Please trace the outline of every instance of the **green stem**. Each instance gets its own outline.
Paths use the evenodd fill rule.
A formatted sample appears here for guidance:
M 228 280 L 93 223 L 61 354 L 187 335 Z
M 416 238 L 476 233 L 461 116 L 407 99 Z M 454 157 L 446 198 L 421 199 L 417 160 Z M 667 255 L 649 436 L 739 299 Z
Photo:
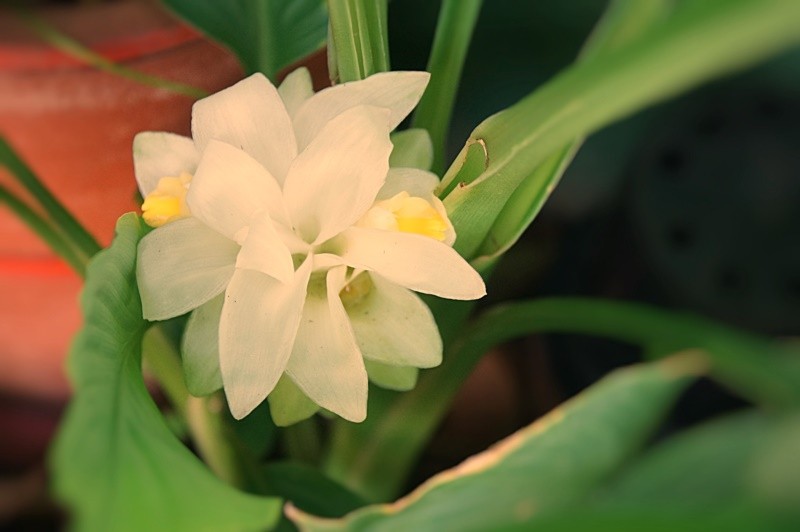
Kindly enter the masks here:
M 444 171 L 446 139 L 461 75 L 464 63 L 483 0 L 444 0 L 439 16 L 431 54 L 427 68 L 431 75 L 431 80 L 414 116 L 412 127 L 425 128 L 430 133 L 434 148 L 433 171 L 440 175 Z
M 218 394 L 202 398 L 197 398 L 190 395 L 186 386 L 178 352 L 161 327 L 155 325 L 146 334 L 143 341 L 143 357 L 148 369 L 155 376 L 176 412 L 185 419 L 199 455 L 219 478 L 235 486 L 241 487 L 246 478 L 241 469 L 241 463 L 238 458 L 224 416 L 224 403 Z
M 645 305 L 574 298 L 554 298 L 510 304 L 485 313 L 468 330 L 467 334 L 445 354 L 445 364 L 424 374 L 414 392 L 402 396 L 385 411 L 368 439 L 345 438 L 338 441 L 326 464 L 329 474 L 358 493 L 380 500 L 392 499 L 401 488 L 419 453 L 448 410 L 454 396 L 485 352 L 495 345 L 523 336 L 541 333 L 579 333 L 605 337 L 645 347 L 658 356 L 688 349 L 699 349 L 707 354 L 713 376 L 752 400 L 775 405 L 800 405 L 800 367 L 795 356 L 758 338 L 733 331 L 701 318 L 656 309 Z
M 281 434 L 283 439 L 282 444 L 285 452 L 290 459 L 316 466 L 319 463 L 321 455 L 321 437 L 317 420 L 313 417 L 297 423 L 283 428 Z
M 221 479 L 234 486 L 244 488 L 249 480 L 242 470 L 242 462 L 231 440 L 232 436 L 230 428 L 223 417 L 225 405 L 220 393 L 200 398 L 188 396 L 186 403 L 186 419 L 199 454 L 204 460 L 212 471 Z
M 208 96 L 208 92 L 199 88 L 144 73 L 112 62 L 59 31 L 42 19 L 28 11 L 22 10 L 17 10 L 18 17 L 34 32 L 44 41 L 61 51 L 98 69 L 115 75 L 129 79 L 140 84 L 170 91 L 194 99 L 199 99 Z
M 0 136 L 0 164 L 6 167 L 39 203 L 45 212 L 55 225 L 72 240 L 75 246 L 87 257 L 91 257 L 101 249 L 98 243 L 50 192 L 41 182 L 34 173 L 17 155 L 8 143 Z
M 36 234 L 81 277 L 85 277 L 85 270 L 88 263 L 89 257 L 78 252 L 60 232 L 58 228 L 42 217 L 21 200 L 0 184 L 0 203 L 6 204 L 12 212 Z
M 157 379 L 162 389 L 178 414 L 185 418 L 187 413 L 187 402 L 190 395 L 185 383 L 179 355 L 175 347 L 166 334 L 162 327 L 156 325 L 150 328 L 145 335 L 143 341 L 143 359 L 148 369 Z
M 275 43 L 273 38 L 274 32 L 270 30 L 273 28 L 271 7 L 267 1 L 256 1 L 254 10 L 257 20 L 256 43 L 256 58 L 258 70 L 274 82 L 277 71 L 275 55 Z
M 386 0 L 328 0 L 328 6 L 331 38 L 334 44 L 328 51 L 334 55 L 328 61 L 336 67 L 330 70 L 337 73 L 338 78 L 332 81 L 345 82 L 363 79 L 375 73 L 389 70 L 389 63 Z

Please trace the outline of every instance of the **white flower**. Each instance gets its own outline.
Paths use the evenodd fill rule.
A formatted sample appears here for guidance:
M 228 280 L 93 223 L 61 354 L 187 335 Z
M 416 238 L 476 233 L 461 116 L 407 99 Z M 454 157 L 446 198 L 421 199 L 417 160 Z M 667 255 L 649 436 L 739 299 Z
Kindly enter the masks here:
M 146 220 L 157 227 L 140 243 L 137 273 L 145 319 L 162 320 L 194 310 L 184 335 L 183 350 L 188 382 L 193 393 L 209 393 L 223 385 L 233 417 L 244 418 L 273 391 L 286 404 L 312 400 L 309 416 L 318 405 L 354 422 L 366 416 L 367 364 L 377 383 L 402 388 L 414 383 L 416 368 L 437 366 L 441 360 L 441 340 L 429 309 L 412 290 L 452 299 L 476 299 L 486 294 L 481 278 L 450 246 L 455 236 L 440 201 L 432 193 L 439 180 L 432 174 L 416 169 L 389 169 L 390 133 L 416 104 L 429 79 L 427 73 L 391 72 L 313 93 L 309 75 L 304 69 L 291 74 L 278 89 L 258 73 L 194 105 L 192 123 L 193 140 L 168 133 L 141 133 L 134 142 L 135 173 L 146 200 Z

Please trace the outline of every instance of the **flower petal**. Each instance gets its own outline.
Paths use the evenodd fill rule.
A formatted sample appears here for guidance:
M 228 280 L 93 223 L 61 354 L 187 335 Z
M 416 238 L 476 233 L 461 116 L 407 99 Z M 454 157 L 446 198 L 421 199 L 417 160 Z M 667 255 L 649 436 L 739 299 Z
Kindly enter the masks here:
M 433 147 L 430 135 L 426 129 L 420 128 L 413 128 L 401 131 L 394 132 L 391 137 L 393 145 L 393 150 L 390 159 L 390 166 L 395 167 L 416 168 L 425 170 L 429 170 L 433 163 Z
M 279 426 L 288 426 L 308 418 L 315 414 L 320 408 L 317 404 L 307 397 L 291 379 L 286 373 L 279 380 L 276 386 L 268 398 L 271 416 L 275 424 Z
M 297 148 L 291 120 L 276 88 L 262 74 L 256 73 L 230 87 L 195 103 L 192 110 L 192 129 L 193 137 L 198 149 L 202 152 L 213 138 L 240 148 L 259 162 L 281 183 L 291 162 L 297 153 Z
M 345 267 L 337 267 L 328 272 L 325 295 L 309 293 L 303 311 L 303 315 L 292 355 L 287 366 L 286 371 L 305 394 L 316 403 L 350 421 L 359 422 L 365 420 L 366 414 L 368 379 L 364 364 L 347 317 L 338 294 L 343 282 Z
M 204 152 L 186 197 L 187 204 L 192 214 L 203 221 L 210 227 L 234 240 L 238 239 L 241 230 L 249 224 L 253 216 L 259 211 L 266 210 L 275 221 L 286 222 L 286 216 L 281 197 L 280 187 L 273 177 L 258 162 L 241 150 L 223 142 L 212 140 Z
M 391 144 L 385 122 L 387 109 L 360 106 L 346 111 L 329 122 L 309 146 L 294 161 L 289 171 L 284 188 L 284 198 L 294 225 L 307 241 L 323 242 L 357 221 L 371 206 L 386 177 Z
M 303 308 L 312 261 L 306 260 L 297 271 L 291 283 L 282 283 L 260 272 L 237 268 L 226 291 L 219 329 L 220 341 L 220 366 L 225 392 L 232 415 L 237 419 L 243 418 L 259 405 L 274 388 L 283 372 L 292 349 Z
M 426 171 L 413 168 L 392 168 L 387 172 L 386 180 L 379 192 L 376 199 L 381 200 L 388 199 L 403 191 L 407 192 L 412 196 L 424 198 L 428 199 L 433 193 L 434 189 L 439 185 L 439 178 L 431 172 Z
M 340 254 L 346 263 L 353 267 L 374 271 L 389 280 L 414 291 L 426 293 L 449 299 L 464 300 L 478 299 L 486 294 L 485 286 L 479 274 L 452 248 L 431 238 L 416 234 L 356 227 L 350 227 L 342 235 L 342 247 Z
M 192 139 L 171 133 L 163 132 L 141 132 L 136 135 L 133 142 L 133 154 L 134 172 L 141 195 L 145 197 L 156 188 L 160 179 L 164 177 L 178 177 L 185 172 L 191 174 L 195 172 L 200 157 Z
M 279 94 L 283 102 L 290 117 L 294 116 L 301 105 L 314 94 L 311 76 L 307 68 L 301 67 L 286 76 L 286 77 L 278 88 Z
M 189 318 L 182 340 L 181 351 L 187 387 L 191 394 L 198 397 L 208 395 L 223 387 L 219 364 L 219 323 L 224 300 L 224 295 L 220 294 L 196 309 Z
M 237 268 L 257 270 L 285 283 L 291 282 L 294 275 L 293 261 L 289 250 L 276 230 L 273 222 L 265 211 L 256 215 L 249 226 L 247 235 L 244 239 L 241 250 L 238 254 L 236 264 Z
M 298 149 L 301 150 L 310 143 L 323 128 L 327 122 L 348 109 L 364 105 L 385 108 L 391 111 L 386 124 L 389 130 L 393 130 L 410 112 L 418 102 L 431 76 L 426 72 L 401 72 L 397 71 L 376 74 L 363 80 L 340 84 L 317 93 L 303 104 L 293 118 Z
M 398 391 L 407 391 L 413 389 L 416 385 L 419 372 L 418 368 L 406 366 L 395 366 L 381 363 L 365 359 L 365 365 L 370 381 L 383 388 Z
M 239 246 L 194 218 L 185 218 L 170 223 L 153 231 L 143 238 L 138 247 L 137 279 L 141 296 L 144 319 L 161 320 L 178 316 L 198 307 L 222 292 L 233 274 Z
M 442 360 L 442 342 L 437 325 L 429 308 L 416 294 L 387 280 L 376 274 L 362 273 L 371 277 L 372 287 L 367 293 L 350 304 L 344 304 L 363 356 L 368 359 L 398 366 L 433 367 L 439 365 Z

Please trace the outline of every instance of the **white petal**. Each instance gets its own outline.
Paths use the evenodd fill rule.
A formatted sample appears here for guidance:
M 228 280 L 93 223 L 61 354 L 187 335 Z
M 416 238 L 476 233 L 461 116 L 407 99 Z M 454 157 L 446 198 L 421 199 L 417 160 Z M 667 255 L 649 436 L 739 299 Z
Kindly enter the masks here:
M 410 195 L 427 199 L 432 195 L 434 190 L 439 184 L 439 178 L 434 174 L 430 172 L 413 168 L 392 168 L 387 172 L 386 180 L 379 192 L 377 196 L 377 200 L 389 199 L 399 193 L 405 191 L 409 193 Z
M 261 74 L 257 73 L 220 92 L 194 103 L 192 114 L 192 127 L 193 137 L 198 149 L 202 152 L 212 139 L 220 140 L 242 149 L 262 164 L 278 181 L 282 182 L 291 161 L 295 157 L 297 150 L 292 124 L 282 100 L 274 86 Z
M 440 364 L 442 359 L 442 344 L 437 325 L 429 308 L 416 294 L 385 279 L 376 274 L 365 273 L 361 275 L 370 275 L 372 282 L 372 289 L 365 295 L 353 303 L 345 306 L 360 349 L 365 358 L 397 366 L 434 367 Z
M 223 291 L 234 273 L 234 266 L 239 248 L 235 243 L 209 228 L 195 218 L 185 218 L 167 224 L 153 231 L 143 238 L 138 247 L 137 278 L 142 301 L 143 315 L 147 320 L 161 320 L 178 316 L 198 307 Z
M 304 103 L 293 118 L 298 147 L 300 151 L 311 142 L 329 120 L 352 107 L 364 105 L 386 108 L 391 111 L 386 124 L 391 131 L 406 117 L 418 102 L 427 85 L 430 75 L 426 72 L 397 72 L 378 73 L 363 80 L 340 84 L 317 93 Z
M 449 299 L 464 300 L 478 299 L 486 294 L 485 286 L 479 274 L 455 251 L 447 245 L 425 236 L 397 231 L 386 231 L 357 227 L 351 227 L 342 234 L 342 247 L 340 254 L 348 265 L 367 270 L 373 270 L 390 281 L 415 291 L 426 293 Z
M 236 264 L 237 268 L 242 268 L 256 270 L 271 276 L 276 279 L 286 283 L 291 282 L 294 275 L 294 269 L 291 254 L 275 227 L 273 222 L 265 211 L 257 214 L 249 226 L 248 231 L 237 258 Z
M 292 355 L 285 370 L 306 395 L 321 406 L 350 421 L 359 422 L 365 420 L 366 412 L 368 380 L 362 356 L 355 341 L 352 330 L 338 294 L 345 272 L 344 266 L 329 270 L 327 281 L 327 295 L 309 293 L 303 312 L 303 316 Z
M 241 150 L 223 142 L 211 141 L 206 148 L 187 193 L 186 201 L 192 214 L 212 228 L 234 240 L 239 236 L 242 229 L 247 226 L 257 212 L 266 210 L 274 220 L 281 222 L 286 219 L 280 188 L 274 178 L 258 162 Z
M 286 76 L 286 77 L 278 88 L 279 93 L 290 117 L 294 116 L 301 105 L 314 94 L 312 80 L 309 72 L 307 68 L 301 67 Z
M 319 410 L 319 406 L 306 396 L 286 373 L 280 379 L 272 392 L 268 397 L 271 416 L 276 425 L 281 426 L 287 426 L 309 418 Z
M 190 393 L 195 396 L 205 396 L 223 387 L 219 364 L 219 329 L 220 317 L 224 300 L 224 295 L 220 294 L 196 309 L 191 315 L 187 323 L 183 337 L 181 351 L 187 387 Z
M 145 197 L 156 188 L 160 179 L 164 177 L 179 177 L 184 171 L 193 175 L 199 161 L 199 153 L 195 147 L 192 139 L 171 133 L 163 132 L 141 132 L 136 135 L 133 142 L 133 159 L 135 176 L 141 195 Z
M 426 198 L 434 207 L 437 212 L 445 222 L 447 227 L 444 233 L 444 238 L 442 242 L 448 246 L 452 247 L 456 239 L 456 232 L 448 216 L 447 211 L 443 203 L 439 198 L 432 194 Z
M 413 389 L 416 385 L 418 377 L 419 371 L 416 367 L 400 366 L 393 366 L 365 359 L 365 366 L 367 370 L 370 381 L 383 388 L 398 391 L 407 391 Z
M 391 150 L 389 131 L 385 125 L 386 109 L 362 106 L 348 110 L 330 121 L 308 147 L 294 161 L 289 171 L 284 188 L 284 196 L 287 208 L 294 225 L 307 241 L 323 242 L 357 221 L 370 207 L 384 182 L 388 169 L 388 157 Z
M 296 273 L 292 283 L 282 283 L 260 272 L 249 270 L 237 269 L 227 289 L 220 324 L 220 366 L 226 395 L 232 415 L 237 419 L 243 418 L 262 402 L 275 386 L 283 372 L 292 349 L 303 308 L 312 261 L 306 260 Z

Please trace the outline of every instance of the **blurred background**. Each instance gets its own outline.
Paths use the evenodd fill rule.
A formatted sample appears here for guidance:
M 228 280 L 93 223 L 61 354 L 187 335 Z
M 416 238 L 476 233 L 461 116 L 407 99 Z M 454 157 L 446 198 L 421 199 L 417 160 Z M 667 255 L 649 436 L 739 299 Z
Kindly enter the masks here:
M 795 51 L 617 123 L 588 139 L 535 223 L 503 260 L 489 286 L 488 302 L 549 295 L 579 295 L 638 301 L 694 312 L 746 329 L 777 336 L 792 336 L 800 333 L 800 209 L 800 129 L 800 53 Z M 5 9 L 0 14 L 0 132 L 76 215 L 104 244 L 109 242 L 116 217 L 136 207 L 130 148 L 134 133 L 147 129 L 188 134 L 192 98 L 150 88 L 92 69 L 44 44 Z M 0 524 L 10 529 L 39 529 L 59 522 L 46 496 L 45 452 L 69 394 L 63 366 L 70 338 L 80 323 L 76 300 L 81 281 L 4 208 L 0 209 Z M 456 463 L 543 414 L 616 367 L 639 360 L 639 354 L 628 346 L 582 337 L 551 335 L 518 341 L 487 355 L 460 395 L 415 476 L 415 482 Z M 451 158 L 479 121 L 520 99 L 572 62 L 607 2 L 600 0 L 547 1 L 493 0 L 484 5 L 466 63 L 449 142 Z M 112 0 L 88 2 L 31 2 L 52 26 L 117 62 L 141 71 L 214 91 L 231 84 L 243 75 L 236 59 L 160 9 L 155 1 Z M 392 69 L 424 70 L 440 3 L 427 0 L 392 0 L 389 10 Z M 667 432 L 744 405 L 721 389 L 702 380 L 689 391 L 663 431 Z M 12 188 L 11 178 L 0 170 L 0 183 Z

